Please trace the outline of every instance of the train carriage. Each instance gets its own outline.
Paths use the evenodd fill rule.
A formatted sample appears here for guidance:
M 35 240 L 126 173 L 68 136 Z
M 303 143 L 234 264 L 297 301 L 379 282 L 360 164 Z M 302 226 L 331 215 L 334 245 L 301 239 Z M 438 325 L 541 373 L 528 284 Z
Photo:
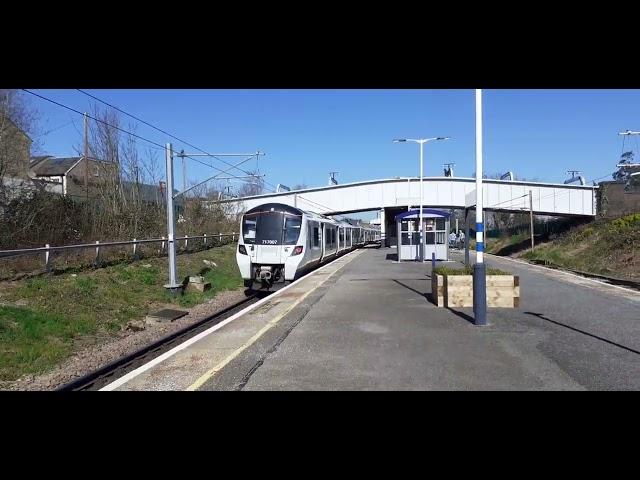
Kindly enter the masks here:
M 246 287 L 268 289 L 275 285 L 292 281 L 318 265 L 365 244 L 368 239 L 376 238 L 376 231 L 354 226 L 346 222 L 338 221 L 312 212 L 308 212 L 288 205 L 276 203 L 268 203 L 256 207 L 246 212 L 241 219 L 241 232 L 236 253 L 237 262 Z M 364 232 L 369 232 L 371 236 L 366 236 Z

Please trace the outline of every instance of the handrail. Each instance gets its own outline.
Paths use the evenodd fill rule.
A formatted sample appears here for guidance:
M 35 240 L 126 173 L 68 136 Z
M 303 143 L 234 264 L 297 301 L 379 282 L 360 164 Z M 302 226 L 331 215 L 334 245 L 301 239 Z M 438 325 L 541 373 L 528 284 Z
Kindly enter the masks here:
M 48 246 L 20 249 L 0 250 L 0 258 L 6 258 L 12 256 L 29 253 L 57 251 L 79 249 L 84 249 L 100 247 L 141 244 L 148 243 L 156 243 L 167 242 L 167 238 L 160 238 L 158 239 L 145 239 L 126 241 L 99 242 L 87 244 L 80 244 L 56 246 Z M 194 239 L 212 239 L 239 235 L 239 233 L 231 232 L 233 233 L 221 233 L 210 235 L 176 237 L 175 241 L 189 240 Z

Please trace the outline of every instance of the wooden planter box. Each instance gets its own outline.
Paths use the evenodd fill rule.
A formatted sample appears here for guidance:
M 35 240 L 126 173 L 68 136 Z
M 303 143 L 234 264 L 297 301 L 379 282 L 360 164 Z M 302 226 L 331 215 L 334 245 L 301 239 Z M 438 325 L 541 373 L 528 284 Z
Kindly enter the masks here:
M 469 275 L 432 275 L 432 291 L 431 298 L 438 307 L 473 307 L 473 277 Z M 518 276 L 510 275 L 486 275 L 487 307 L 515 308 L 519 306 L 520 289 Z

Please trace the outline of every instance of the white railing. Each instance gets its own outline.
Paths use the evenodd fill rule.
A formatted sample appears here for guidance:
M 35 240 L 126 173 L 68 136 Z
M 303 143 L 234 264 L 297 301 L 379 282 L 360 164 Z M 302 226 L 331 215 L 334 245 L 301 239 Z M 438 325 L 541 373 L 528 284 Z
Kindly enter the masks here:
M 167 239 L 164 237 L 152 239 L 134 239 L 130 241 L 115 241 L 105 242 L 95 241 L 94 243 L 70 245 L 54 246 L 47 244 L 43 247 L 5 250 L 0 250 L 0 260 L 25 255 L 44 253 L 45 268 L 49 271 L 51 270 L 51 253 L 56 252 L 89 249 L 95 249 L 95 256 L 94 265 L 100 265 L 100 248 L 132 245 L 133 258 L 137 258 L 138 250 L 138 245 L 156 243 L 161 243 L 160 253 L 164 253 L 166 250 Z M 189 240 L 193 240 L 202 239 L 204 246 L 208 245 L 210 240 L 212 247 L 216 241 L 221 245 L 223 238 L 231 237 L 231 241 L 234 242 L 239 233 L 221 233 L 210 235 L 176 237 L 176 247 L 178 247 L 180 241 L 184 242 L 184 248 L 187 249 Z

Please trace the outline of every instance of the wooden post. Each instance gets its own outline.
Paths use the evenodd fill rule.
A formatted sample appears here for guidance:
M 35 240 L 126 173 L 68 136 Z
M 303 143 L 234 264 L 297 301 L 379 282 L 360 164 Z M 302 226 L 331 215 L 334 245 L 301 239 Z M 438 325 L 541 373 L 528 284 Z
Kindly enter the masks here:
M 470 220 L 469 209 L 465 209 L 465 236 L 464 240 L 465 256 L 465 265 L 469 266 L 470 264 L 469 254 L 470 242 Z
M 47 244 L 45 246 L 47 250 L 45 252 L 45 268 L 47 272 L 51 272 L 50 253 L 49 249 L 51 245 Z
M 88 171 L 89 167 L 88 154 L 88 119 L 86 111 L 84 114 L 84 165 L 85 169 L 84 176 L 84 182 L 86 199 L 88 202 Z
M 95 251 L 95 259 L 94 264 L 97 268 L 100 264 L 100 253 L 99 240 L 95 241 L 96 246 Z
M 533 214 L 532 193 L 531 189 L 529 192 L 530 208 L 530 226 L 531 244 L 531 248 L 533 251 L 534 247 L 534 235 Z

